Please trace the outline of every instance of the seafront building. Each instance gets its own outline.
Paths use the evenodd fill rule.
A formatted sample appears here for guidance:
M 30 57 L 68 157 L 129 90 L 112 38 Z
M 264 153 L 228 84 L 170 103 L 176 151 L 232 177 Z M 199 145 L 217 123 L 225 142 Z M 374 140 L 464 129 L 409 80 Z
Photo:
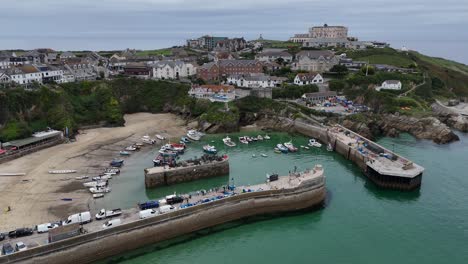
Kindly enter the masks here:
M 235 89 L 232 85 L 195 85 L 189 90 L 188 94 L 192 97 L 199 99 L 207 99 L 213 102 L 228 102 L 233 100 L 236 98 Z

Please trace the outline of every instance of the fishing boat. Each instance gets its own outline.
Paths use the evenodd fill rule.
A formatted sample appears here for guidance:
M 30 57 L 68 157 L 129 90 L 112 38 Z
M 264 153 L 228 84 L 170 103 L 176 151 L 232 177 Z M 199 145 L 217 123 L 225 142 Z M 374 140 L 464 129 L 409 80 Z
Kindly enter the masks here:
M 279 149 L 275 147 L 274 150 L 274 152 L 279 154 L 282 153 L 280 149 L 279 151 Z
M 296 147 L 291 143 L 293 142 L 285 142 L 283 145 L 291 152 L 296 152 L 298 151 L 297 147 Z
M 256 156 L 256 154 L 252 154 L 252 157 L 255 158 Z
M 265 140 L 269 140 L 270 138 L 270 136 L 266 135 L 263 137 Z
M 93 198 L 95 199 L 104 197 L 104 194 L 102 193 L 95 193 L 97 194 L 93 194 Z
M 93 181 L 89 182 L 83 183 L 83 186 L 86 187 L 95 187 L 93 188 L 103 187 L 107 186 L 107 181 Z
M 248 142 L 247 137 L 243 136 L 241 137 L 239 137 L 239 142 L 243 144 L 249 144 L 249 140 Z
M 198 141 L 200 140 L 203 134 L 195 130 L 189 130 L 187 133 L 187 137 L 191 140 Z
M 282 144 L 277 144 L 277 146 L 278 150 L 279 150 L 283 153 L 287 153 L 289 151 L 287 147 L 286 147 Z
M 121 167 L 123 164 L 124 160 L 120 159 L 115 159 L 110 162 L 110 166 L 115 167 Z
M 258 140 L 262 141 L 265 139 L 260 135 L 258 135 L 257 138 Z
M 223 141 L 225 145 L 229 147 L 233 147 L 237 145 L 231 140 L 232 139 L 228 136 L 225 138 L 223 138 Z
M 90 177 L 86 176 L 78 176 L 74 178 L 77 180 L 82 180 L 87 179 Z
M 203 150 L 207 153 L 212 154 L 216 154 L 217 152 L 216 148 L 213 146 L 209 145 L 205 145 L 204 147 L 203 145 Z
M 129 156 L 130 154 L 130 152 L 126 151 L 121 151 L 118 153 L 122 156 Z
M 333 148 L 331 144 L 329 143 L 327 146 L 327 151 L 331 152 L 332 150 L 333 152 Z
M 136 149 L 137 148 L 133 146 L 129 146 L 125 148 L 125 151 L 135 151 Z
M 166 138 L 158 134 L 156 136 L 157 139 L 161 140 L 165 140 Z
M 316 140 L 312 138 L 313 139 L 309 139 L 309 141 L 308 146 L 320 148 L 322 145 L 321 143 L 320 143 Z
M 268 155 L 263 153 L 261 153 L 261 157 L 268 157 Z
M 186 137 L 181 137 L 181 138 L 180 142 L 185 144 L 190 143 L 192 142 Z
M 173 148 L 171 149 L 180 153 L 183 153 L 185 151 L 186 147 L 186 145 L 182 143 L 172 143 L 168 144 Z
M 98 187 L 91 187 L 93 188 L 89 188 L 89 191 L 94 194 L 101 193 L 107 193 L 111 191 L 111 189 L 107 187 L 102 188 Z
M 68 174 L 75 173 L 78 171 L 76 170 L 52 170 L 47 173 L 52 174 Z

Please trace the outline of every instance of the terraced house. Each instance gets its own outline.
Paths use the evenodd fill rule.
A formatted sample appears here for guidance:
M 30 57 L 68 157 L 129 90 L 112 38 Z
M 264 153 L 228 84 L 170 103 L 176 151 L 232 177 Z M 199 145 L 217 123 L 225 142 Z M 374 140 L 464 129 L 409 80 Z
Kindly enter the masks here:
M 196 65 L 192 63 L 188 63 L 181 61 L 158 61 L 150 65 L 152 68 L 152 74 L 153 74 L 152 78 L 157 79 L 173 79 L 186 78 L 195 75 L 197 71 Z
M 256 60 L 220 60 L 216 62 L 207 63 L 200 67 L 198 70 L 197 76 L 202 79 L 206 81 L 219 80 L 224 77 L 227 77 L 231 75 L 245 75 L 255 73 L 263 73 L 263 67 L 262 63 Z
M 292 70 L 301 70 L 319 72 L 323 72 L 328 71 L 335 65 L 339 64 L 339 57 L 335 55 L 332 51 L 326 50 L 304 50 L 296 54 L 296 58 L 292 65 Z

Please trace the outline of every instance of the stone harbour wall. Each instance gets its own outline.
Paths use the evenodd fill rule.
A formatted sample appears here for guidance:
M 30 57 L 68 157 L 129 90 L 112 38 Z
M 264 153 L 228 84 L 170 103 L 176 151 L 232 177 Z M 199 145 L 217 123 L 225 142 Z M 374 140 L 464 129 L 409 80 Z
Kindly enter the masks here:
M 260 215 L 290 212 L 320 206 L 326 198 L 325 176 L 303 182 L 298 188 L 263 191 L 239 194 L 231 197 L 149 218 L 125 224 L 109 229 L 91 233 L 49 244 L 0 258 L 0 263 L 33 263 L 37 264 L 56 263 L 90 263 L 108 257 L 187 234 L 200 230 L 248 217 Z
M 229 174 L 229 158 L 227 160 L 212 162 L 200 165 L 186 167 L 182 167 L 172 168 L 160 171 L 161 172 L 152 173 L 150 169 L 145 169 L 145 184 L 146 188 L 151 188 L 166 185 L 176 184 L 178 183 L 192 181 L 204 178 L 220 176 Z

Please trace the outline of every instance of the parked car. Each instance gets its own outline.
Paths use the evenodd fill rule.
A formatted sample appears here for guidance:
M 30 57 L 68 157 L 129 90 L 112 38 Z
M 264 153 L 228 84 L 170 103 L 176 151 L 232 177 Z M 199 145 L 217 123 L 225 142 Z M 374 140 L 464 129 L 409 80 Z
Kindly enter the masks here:
M 17 252 L 23 251 L 28 249 L 26 245 L 22 242 L 17 242 L 15 247 Z
M 9 255 L 14 253 L 15 252 L 13 247 L 12 247 L 10 243 L 5 243 L 4 245 L 3 243 L 2 251 L 2 255 Z
M 47 232 L 51 229 L 58 227 L 59 225 L 55 223 L 45 223 L 43 224 L 38 225 L 37 224 L 36 229 L 38 233 L 43 233 Z
M 121 224 L 121 220 L 122 219 L 119 218 L 115 219 L 109 220 L 104 223 L 102 227 L 103 227 L 103 229 L 111 228 L 117 226 Z
M 18 228 L 18 229 L 11 231 L 8 234 L 9 237 L 12 238 L 26 236 L 32 235 L 33 234 L 33 230 L 30 228 Z

